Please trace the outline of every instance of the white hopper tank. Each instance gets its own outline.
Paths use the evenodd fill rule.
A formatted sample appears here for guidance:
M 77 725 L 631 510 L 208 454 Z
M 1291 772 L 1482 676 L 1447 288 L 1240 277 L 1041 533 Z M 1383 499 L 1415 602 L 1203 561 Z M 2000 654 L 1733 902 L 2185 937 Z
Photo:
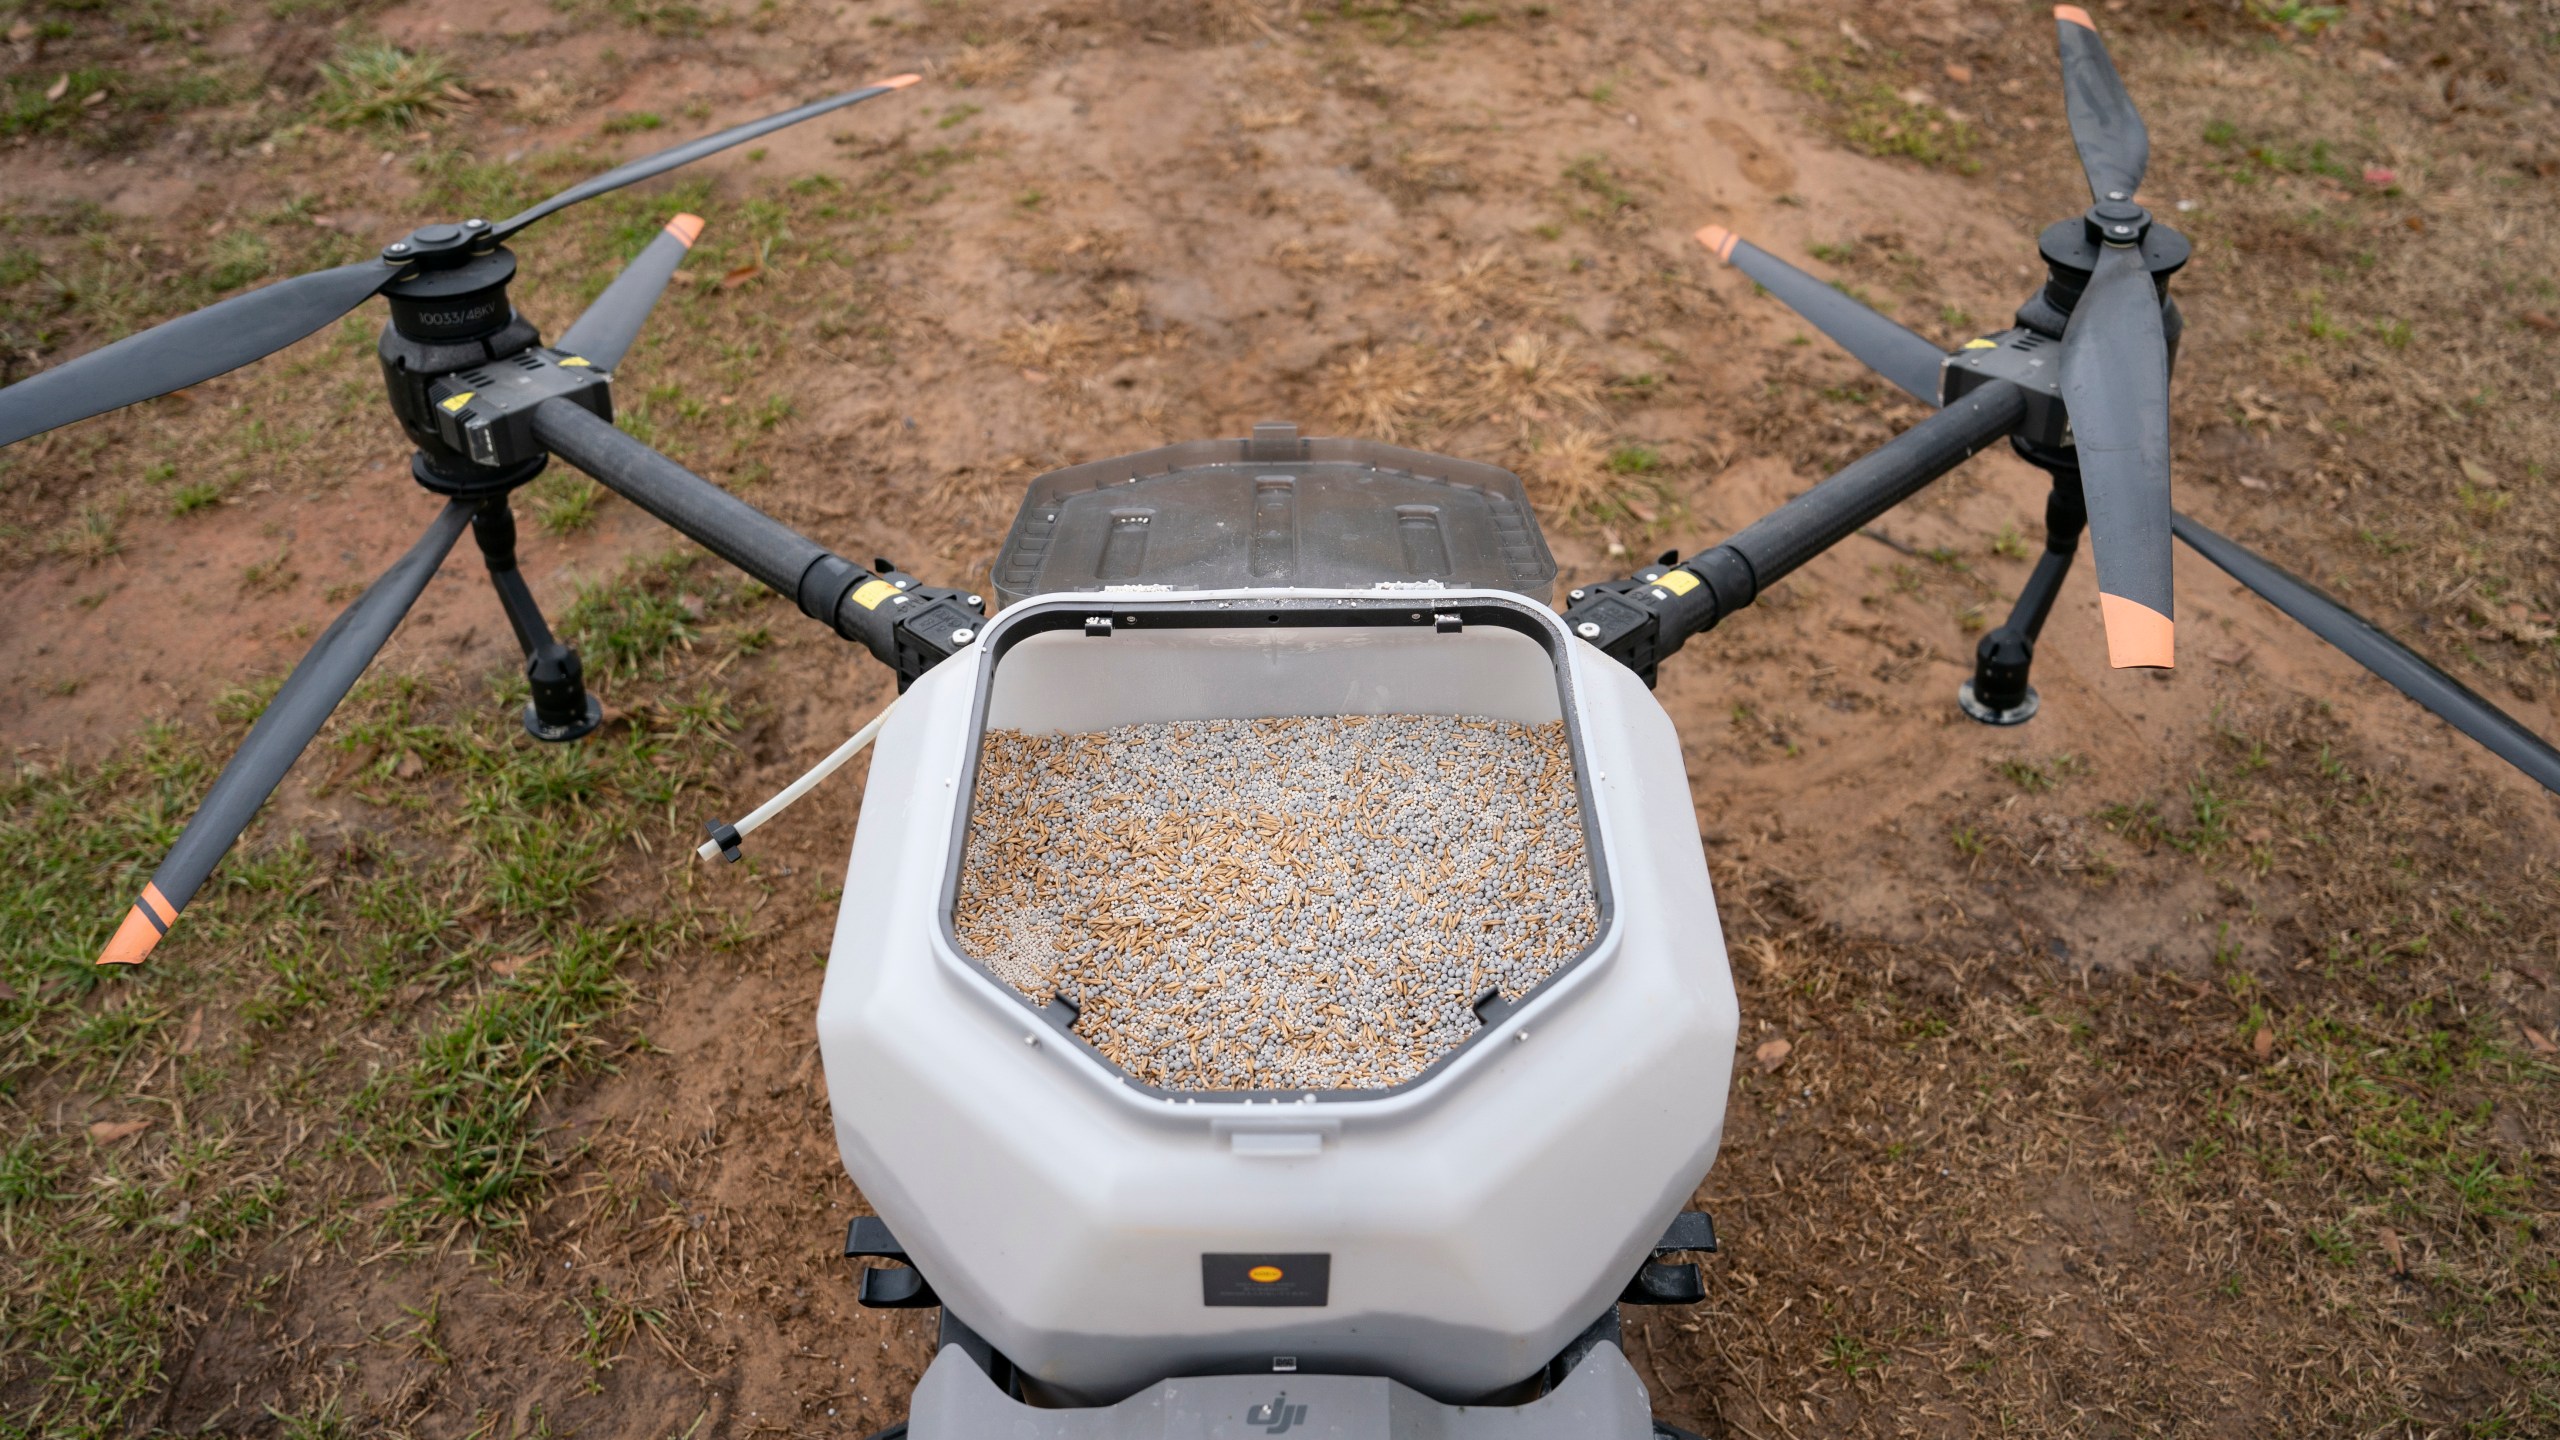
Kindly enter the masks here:
M 1640 680 L 1568 634 L 1550 610 L 1504 591 L 1288 591 L 1051 596 L 1007 608 L 970 648 L 917 681 L 878 737 L 818 1014 L 826 1078 L 845 1167 L 949 1309 L 1059 1400 L 1107 1404 L 1167 1376 L 1283 1370 L 1388 1376 L 1445 1401 L 1475 1400 L 1534 1373 L 1611 1305 L 1710 1167 L 1720 1138 L 1737 1031 L 1736 1004 L 1674 729 Z M 1138 1084 L 959 949 L 949 925 L 979 738 L 987 727 L 1071 733 L 1165 720 L 1401 712 L 1566 723 L 1602 918 L 1595 944 L 1421 1076 L 1391 1090 L 1313 1094 L 1170 1093 Z

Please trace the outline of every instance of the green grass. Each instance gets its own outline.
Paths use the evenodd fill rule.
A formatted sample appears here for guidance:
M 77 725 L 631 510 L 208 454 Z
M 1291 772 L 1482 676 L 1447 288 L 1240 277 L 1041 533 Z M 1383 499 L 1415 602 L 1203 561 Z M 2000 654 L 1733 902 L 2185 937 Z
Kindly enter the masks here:
M 52 134 L 71 128 L 96 106 L 87 103 L 90 96 L 103 93 L 111 96 L 126 85 L 122 72 L 90 64 L 74 69 L 39 68 L 6 81 L 6 92 L 0 92 L 0 137 L 20 137 Z
M 1641 202 L 1614 161 L 1603 153 L 1589 152 L 1577 157 L 1565 167 L 1564 177 L 1581 197 L 1575 208 L 1577 217 L 1604 221 L 1613 220 L 1641 208 Z
M 528 491 L 537 522 L 546 533 L 560 536 L 574 533 L 590 525 L 599 511 L 605 493 L 601 486 L 584 476 L 561 466 L 555 466 L 530 485 Z
M 1613 447 L 1607 458 L 1607 467 L 1613 474 L 1628 475 L 1650 474 L 1660 469 L 1664 462 L 1659 452 L 1645 445 L 1632 443 Z
M 439 57 L 414 53 L 385 42 L 359 42 L 342 46 L 333 59 L 320 65 L 321 92 L 317 102 L 319 115 L 334 126 L 412 129 L 450 110 L 460 95 L 458 75 Z
M 606 1068 L 631 1044 L 632 975 L 705 930 L 696 912 L 653 891 L 629 919 L 598 913 L 609 876 L 650 888 L 633 836 L 691 830 L 684 797 L 726 759 L 727 702 L 685 679 L 703 624 L 749 619 L 758 593 L 680 555 L 646 563 L 586 590 L 563 626 L 603 653 L 631 718 L 571 747 L 540 746 L 521 733 L 519 680 L 450 693 L 398 674 L 368 677 L 301 768 L 355 824 L 323 849 L 262 819 L 224 860 L 145 967 L 104 973 L 90 962 L 274 686 L 244 686 L 190 731 L 156 729 L 97 764 L 17 769 L 0 786 L 0 1137 L 0 1350 L 13 1386 L 0 1394 L 0 1434 L 105 1438 L 146 1426 L 186 1299 L 290 1226 L 318 1246 L 451 1233 L 504 1246 L 564 1158 L 539 1119 L 545 1096 Z M 95 1143 L 86 1124 L 149 1119 L 141 1134 Z M 395 1205 L 376 1211 L 359 1202 L 387 1189 Z
M 1972 126 L 1935 105 L 1905 98 L 1902 90 L 1888 80 L 1860 72 L 1854 59 L 1813 62 L 1796 68 L 1791 77 L 1801 90 L 1828 106 L 1833 131 L 1848 145 L 1870 155 L 1901 157 L 1970 174 L 1980 166 L 1970 153 L 1980 139 Z

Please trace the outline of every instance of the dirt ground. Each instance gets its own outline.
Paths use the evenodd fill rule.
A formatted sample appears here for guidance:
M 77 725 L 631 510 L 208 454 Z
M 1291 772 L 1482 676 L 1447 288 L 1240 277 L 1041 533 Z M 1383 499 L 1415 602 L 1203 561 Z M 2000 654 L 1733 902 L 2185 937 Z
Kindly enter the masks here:
M 1570 584 L 1717 539 L 1919 416 L 1687 237 L 1722 222 L 1947 343 L 1999 327 L 2035 285 L 2034 231 L 2081 207 L 2044 6 L 1028 0 L 585 0 L 238 6 L 0 0 L 9 46 L 0 158 L 0 376 L 11 378 L 234 286 L 356 256 L 422 220 L 497 210 L 628 157 L 871 76 L 915 69 L 929 82 L 529 232 L 517 304 L 554 334 L 667 212 L 695 208 L 711 228 L 620 378 L 625 425 L 845 553 L 979 585 L 1024 481 L 1048 468 L 1280 418 L 1499 462 L 1527 476 Z M 528 491 L 527 576 L 587 651 L 616 719 L 589 759 L 535 753 L 508 716 L 512 640 L 465 545 L 217 881 L 141 974 L 92 977 L 92 955 L 275 677 L 433 513 L 378 402 L 369 311 L 257 368 L 0 453 L 0 734 L 9 754 L 0 987 L 0 1434 L 863 1436 L 896 1418 L 930 1351 L 931 1317 L 858 1309 L 838 1238 L 863 1201 L 838 1168 L 810 1024 L 861 784 L 848 773 L 761 838 L 755 865 L 705 872 L 684 855 L 701 822 L 768 794 L 890 697 L 877 668 L 565 475 Z M 2036 662 L 2044 713 L 2020 731 L 1973 726 L 1952 697 L 2040 541 L 2042 475 L 2003 453 L 1982 456 L 1665 666 L 1746 1024 L 1724 1154 L 1699 1196 L 1726 1238 L 1703 1306 L 1634 1315 L 1629 1346 L 1663 1416 L 1709 1435 L 2559 1434 L 2560 804 L 2181 551 L 2178 671 L 2109 671 L 2086 565 L 2074 573 Z M 2560 112 L 2560 6 L 2475 0 L 2119 0 L 2096 10 L 2154 137 L 2146 203 L 2195 238 L 2177 390 L 2180 505 L 2334 590 L 2545 735 L 2560 734 Z M 349 47 L 377 39 L 445 62 L 406 124 L 347 111 Z

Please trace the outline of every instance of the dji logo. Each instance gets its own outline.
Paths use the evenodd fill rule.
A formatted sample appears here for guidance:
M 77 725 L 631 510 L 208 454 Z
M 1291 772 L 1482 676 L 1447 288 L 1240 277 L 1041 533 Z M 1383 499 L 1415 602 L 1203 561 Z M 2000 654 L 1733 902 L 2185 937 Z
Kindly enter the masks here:
M 1283 1435 L 1305 1420 L 1308 1410 L 1305 1404 L 1292 1405 L 1287 1402 L 1285 1389 L 1271 1403 L 1249 1407 L 1246 1416 L 1246 1424 L 1263 1427 L 1267 1435 Z

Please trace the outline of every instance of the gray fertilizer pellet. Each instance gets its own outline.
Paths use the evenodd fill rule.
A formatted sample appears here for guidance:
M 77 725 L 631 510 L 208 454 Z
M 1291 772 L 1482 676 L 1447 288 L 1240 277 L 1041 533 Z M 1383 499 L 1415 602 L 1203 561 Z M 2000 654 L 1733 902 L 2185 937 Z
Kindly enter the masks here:
M 1516 999 L 1589 944 L 1598 921 L 1564 727 L 1462 717 L 1395 715 L 1171 722 L 1061 735 L 987 732 L 953 923 L 964 948 L 1037 1004 L 1063 994 L 1080 1009 L 1073 1031 L 1140 1081 L 1181 1090 L 1378 1088 L 1410 1079 L 1478 1028 L 1469 1002 L 1491 986 Z

